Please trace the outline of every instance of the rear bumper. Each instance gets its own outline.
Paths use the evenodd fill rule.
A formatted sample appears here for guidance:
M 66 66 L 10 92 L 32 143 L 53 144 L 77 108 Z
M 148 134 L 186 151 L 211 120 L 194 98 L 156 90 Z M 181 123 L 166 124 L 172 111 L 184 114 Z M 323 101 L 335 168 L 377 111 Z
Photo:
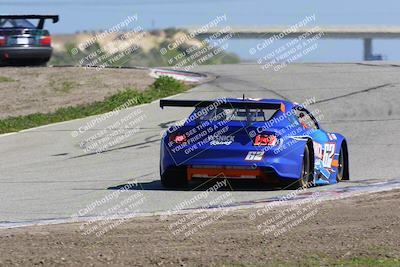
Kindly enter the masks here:
M 0 60 L 4 61 L 11 60 L 37 59 L 49 60 L 52 54 L 52 47 L 0 47 Z
M 301 172 L 302 155 L 300 150 L 292 150 L 284 156 L 278 155 L 274 155 L 273 152 L 266 152 L 263 159 L 260 161 L 248 161 L 244 160 L 248 152 L 248 150 L 238 157 L 234 151 L 228 151 L 226 155 L 223 156 L 217 155 L 210 150 L 197 155 L 196 157 L 186 159 L 177 157 L 172 157 L 170 153 L 162 151 L 161 160 L 161 170 L 162 174 L 167 168 L 178 166 L 191 166 L 191 173 L 196 174 L 193 171 L 206 174 L 203 168 L 207 168 L 210 174 L 209 176 L 215 174 L 211 169 L 216 169 L 216 172 L 223 171 L 227 176 L 231 174 L 234 178 L 236 172 L 237 174 L 243 176 L 253 176 L 262 177 L 257 170 L 264 170 L 268 169 L 273 170 L 275 174 L 283 179 L 298 179 Z M 196 166 L 204 166 L 200 168 L 196 168 Z M 213 166 L 209 168 L 206 166 Z
M 199 178 L 206 177 L 204 178 L 220 176 L 221 175 L 228 178 L 247 178 L 254 179 L 261 178 L 263 173 L 262 174 L 261 168 L 240 168 L 229 166 L 214 166 L 216 167 L 208 166 L 187 166 L 187 178 L 189 181 L 195 178 Z
M 277 184 L 282 182 L 282 177 L 279 176 L 274 169 L 269 167 L 245 168 L 234 166 L 210 166 L 189 165 L 185 166 L 171 166 L 165 170 L 167 174 L 182 177 L 186 177 L 186 181 L 190 181 L 198 179 L 223 178 L 232 179 L 244 179 L 259 180 L 264 182 L 273 184 Z

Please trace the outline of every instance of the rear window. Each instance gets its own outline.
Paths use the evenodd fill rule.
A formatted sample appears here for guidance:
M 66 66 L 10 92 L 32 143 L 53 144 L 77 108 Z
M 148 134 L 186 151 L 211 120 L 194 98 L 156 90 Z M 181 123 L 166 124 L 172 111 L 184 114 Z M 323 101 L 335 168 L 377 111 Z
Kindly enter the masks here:
M 252 122 L 259 121 L 261 122 L 270 120 L 273 117 L 277 110 L 275 109 L 243 109 L 221 108 L 216 108 L 218 109 L 213 109 L 199 117 L 200 120 L 217 121 L 248 121 Z M 195 112 L 196 114 L 197 112 L 201 113 L 202 109 L 196 109 Z
M 0 19 L 0 28 L 36 28 L 32 23 L 25 19 Z

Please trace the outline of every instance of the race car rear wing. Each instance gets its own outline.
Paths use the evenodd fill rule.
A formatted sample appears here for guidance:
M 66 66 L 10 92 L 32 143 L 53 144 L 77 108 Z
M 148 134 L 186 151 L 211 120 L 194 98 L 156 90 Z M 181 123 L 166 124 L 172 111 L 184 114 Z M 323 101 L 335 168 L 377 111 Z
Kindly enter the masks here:
M 233 102 L 229 101 L 224 101 L 221 99 L 213 101 L 188 100 L 178 100 L 160 99 L 160 107 L 163 108 L 166 106 L 177 107 L 204 107 L 215 106 L 219 108 L 229 108 L 233 109 L 237 108 L 250 109 L 273 109 L 280 110 L 285 113 L 285 105 L 282 103 L 271 103 L 251 101 L 245 101 L 247 100 Z
M 59 16 L 57 15 L 0 15 L 0 20 L 3 19 L 38 19 L 39 21 L 36 27 L 38 29 L 43 29 L 45 20 L 48 19 L 50 19 L 54 22 L 52 23 L 57 23 L 59 20 Z

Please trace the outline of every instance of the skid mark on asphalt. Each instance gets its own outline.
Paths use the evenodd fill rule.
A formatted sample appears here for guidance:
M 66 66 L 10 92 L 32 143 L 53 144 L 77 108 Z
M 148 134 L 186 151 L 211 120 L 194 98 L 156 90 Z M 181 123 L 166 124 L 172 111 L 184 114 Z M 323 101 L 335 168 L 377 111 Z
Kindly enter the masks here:
M 277 96 L 278 97 L 285 100 L 289 100 L 287 97 L 281 94 L 274 90 L 263 87 L 251 82 L 231 77 L 229 77 L 229 81 L 231 81 L 236 84 L 241 84 L 245 86 L 246 87 L 242 89 L 244 94 L 246 92 L 248 88 L 253 88 L 257 89 L 257 91 L 265 91 Z M 225 91 L 232 92 L 237 92 L 237 90 L 232 90 L 221 85 L 217 78 L 216 79 L 208 84 L 213 85 Z M 251 91 L 253 90 L 249 90 L 247 91 Z
M 80 158 L 85 157 L 92 156 L 100 154 L 103 154 L 115 151 L 127 149 L 129 148 L 140 147 L 154 143 L 160 142 L 160 138 L 159 135 L 154 135 L 145 139 L 145 141 L 140 143 L 124 146 L 106 150 L 104 151 L 98 152 L 94 152 L 71 157 L 66 160 Z M 158 139 L 152 140 L 150 139 L 153 138 L 155 137 Z
M 55 154 L 50 156 L 56 156 L 54 157 L 61 156 L 65 156 L 69 154 L 70 153 L 58 153 L 60 154 Z
M 393 85 L 392 83 L 389 83 L 381 85 L 373 87 L 372 87 L 358 91 L 353 92 L 346 94 L 341 95 L 334 97 L 321 100 L 317 101 L 316 102 L 311 104 L 312 105 L 326 102 L 342 98 L 345 98 L 350 96 L 359 94 L 364 93 L 383 88 L 392 87 Z
M 161 123 L 158 125 L 162 128 L 160 129 L 166 129 L 168 128 L 178 121 L 179 120 L 171 120 L 173 121 L 163 122 L 165 123 Z

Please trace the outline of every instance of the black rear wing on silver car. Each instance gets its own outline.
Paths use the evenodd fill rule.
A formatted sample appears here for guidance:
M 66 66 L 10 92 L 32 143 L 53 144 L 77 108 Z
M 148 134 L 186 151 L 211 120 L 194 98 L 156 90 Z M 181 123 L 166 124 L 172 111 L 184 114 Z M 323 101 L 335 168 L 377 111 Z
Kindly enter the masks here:
M 38 29 L 43 29 L 45 20 L 48 19 L 52 20 L 53 23 L 57 23 L 59 20 L 59 16 L 57 15 L 0 15 L 0 20 L 5 19 L 38 19 L 39 21 L 36 27 Z

